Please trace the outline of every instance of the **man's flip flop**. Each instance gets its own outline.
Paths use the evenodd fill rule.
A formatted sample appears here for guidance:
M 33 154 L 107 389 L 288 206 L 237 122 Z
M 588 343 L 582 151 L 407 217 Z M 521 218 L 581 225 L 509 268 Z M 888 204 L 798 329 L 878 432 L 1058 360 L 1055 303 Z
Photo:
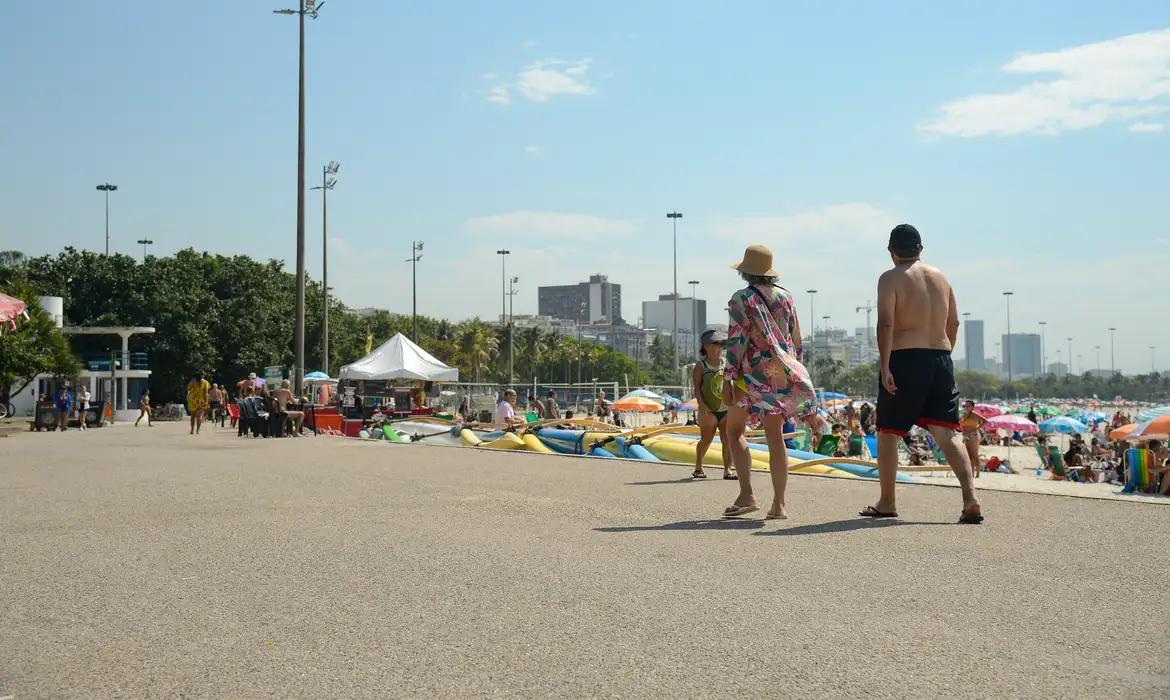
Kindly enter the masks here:
M 885 512 L 879 511 L 872 506 L 868 506 L 858 513 L 860 516 L 874 518 L 894 518 L 898 517 L 898 512 Z
M 961 524 L 980 524 L 985 520 L 981 513 L 969 513 L 963 512 L 958 522 Z
M 725 473 L 722 478 L 725 480 L 738 480 L 737 476 L 733 474 L 729 474 Z
M 704 479 L 708 478 L 705 472 L 699 472 L 695 471 L 697 472 L 692 472 L 692 478 L 697 479 Z
M 726 508 L 723 512 L 723 518 L 737 518 L 742 516 L 759 510 L 758 506 L 739 506 L 733 505 Z

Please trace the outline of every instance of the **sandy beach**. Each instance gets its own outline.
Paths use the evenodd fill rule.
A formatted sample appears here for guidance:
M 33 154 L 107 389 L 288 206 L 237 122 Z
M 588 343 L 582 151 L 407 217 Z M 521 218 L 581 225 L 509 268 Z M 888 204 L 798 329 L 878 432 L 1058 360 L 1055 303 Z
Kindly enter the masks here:
M 1150 608 L 1160 597 L 1170 549 L 1123 533 L 1159 533 L 1170 529 L 1170 509 L 1151 505 L 984 490 L 985 525 L 957 526 L 958 494 L 947 488 L 900 486 L 902 520 L 874 522 L 853 515 L 876 495 L 873 482 L 806 477 L 791 478 L 789 522 L 713 520 L 734 492 L 726 481 L 686 481 L 682 466 L 315 438 L 254 441 L 216 428 L 195 438 L 175 423 L 150 429 L 122 427 L 62 434 L 24 434 L 0 440 L 0 491 L 6 496 L 0 550 L 6 594 L 0 598 L 0 632 L 9 643 L 0 671 L 0 696 L 488 696 L 695 696 L 812 693 L 819 697 L 1159 697 L 1170 691 L 1164 652 L 1170 640 L 1164 616 Z M 759 495 L 766 503 L 769 487 L 759 478 Z

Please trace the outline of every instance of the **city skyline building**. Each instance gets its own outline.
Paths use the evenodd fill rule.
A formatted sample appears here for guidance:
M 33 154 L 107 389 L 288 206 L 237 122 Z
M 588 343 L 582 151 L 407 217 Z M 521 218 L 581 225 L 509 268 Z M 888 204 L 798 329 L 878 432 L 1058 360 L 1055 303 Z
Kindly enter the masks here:
M 607 275 L 591 274 L 587 282 L 567 285 L 538 286 L 538 315 L 581 322 L 592 323 L 606 322 L 619 325 L 624 322 L 621 313 L 621 284 L 609 282 Z

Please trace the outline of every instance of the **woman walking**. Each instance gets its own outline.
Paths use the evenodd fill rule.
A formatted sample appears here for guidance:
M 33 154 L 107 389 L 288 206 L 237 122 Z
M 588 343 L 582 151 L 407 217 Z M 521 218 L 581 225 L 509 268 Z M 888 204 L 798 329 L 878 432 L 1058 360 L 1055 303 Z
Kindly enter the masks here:
M 205 413 L 208 407 L 208 394 L 210 390 L 210 385 L 203 377 L 203 373 L 197 373 L 187 385 L 187 401 L 191 424 L 190 435 L 198 434 L 202 425 Z
M 149 389 L 147 389 L 142 394 L 139 401 L 140 414 L 135 423 L 136 428 L 144 416 L 148 421 L 148 427 L 152 427 L 151 407 Z
M 91 399 L 91 395 L 87 386 L 83 384 L 77 395 L 78 403 L 77 407 L 79 422 L 79 429 L 83 431 L 86 430 L 86 417 Z
M 697 445 L 695 467 L 691 477 L 698 479 L 707 478 L 703 466 L 705 455 L 717 431 L 720 437 L 724 469 L 723 478 L 733 481 L 736 477 L 731 472 L 730 444 L 727 433 L 727 409 L 723 401 L 724 344 L 727 339 L 726 334 L 716 330 L 707 330 L 700 337 L 700 361 L 696 363 L 692 373 L 693 390 L 697 405 L 700 439 Z
M 980 472 L 980 463 L 979 459 L 980 449 L 980 432 L 987 421 L 975 411 L 975 403 L 971 400 L 966 400 L 963 405 L 963 415 L 959 425 L 962 429 L 963 439 L 971 464 L 974 478 L 979 478 Z
M 737 517 L 758 510 L 751 484 L 751 453 L 744 436 L 750 412 L 760 416 L 767 440 L 774 499 L 767 515 L 768 519 L 784 519 L 788 462 L 782 427 L 787 416 L 795 416 L 797 407 L 814 396 L 812 381 L 802 362 L 801 334 L 792 295 L 774 284 L 780 275 L 773 267 L 773 253 L 762 244 L 747 247 L 741 262 L 731 265 L 749 285 L 733 295 L 728 304 L 730 329 L 727 344 L 727 365 L 724 372 L 723 397 L 728 408 L 727 431 L 740 488 L 739 496 L 723 513 L 724 517 Z

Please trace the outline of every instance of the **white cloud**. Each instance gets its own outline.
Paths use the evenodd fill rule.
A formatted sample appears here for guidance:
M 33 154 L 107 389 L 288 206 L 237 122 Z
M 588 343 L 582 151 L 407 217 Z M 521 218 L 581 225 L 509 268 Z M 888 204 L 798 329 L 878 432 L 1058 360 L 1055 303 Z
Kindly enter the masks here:
M 758 242 L 767 245 L 787 243 L 798 244 L 802 243 L 822 245 L 829 242 L 853 244 L 859 241 L 879 241 L 885 238 L 891 228 L 899 223 L 894 215 L 876 206 L 861 202 L 830 205 L 806 212 L 774 216 L 737 218 L 725 220 L 716 224 L 715 230 L 718 235 L 741 242 Z
M 489 101 L 504 106 L 508 106 L 511 102 L 510 92 L 507 87 L 499 85 L 490 87 L 487 99 Z
M 1008 92 L 975 94 L 943 104 L 939 118 L 918 127 L 923 131 L 937 135 L 971 137 L 994 135 L 1006 136 L 1028 133 L 1052 134 L 1095 127 L 1111 121 L 1126 121 L 1170 111 L 1170 28 L 1042 53 L 1023 53 L 1003 66 L 1004 73 L 1051 76 Z
M 594 95 L 597 91 L 590 83 L 588 74 L 593 62 L 590 57 L 571 61 L 559 59 L 546 59 L 534 61 L 523 68 L 512 83 L 498 83 L 489 87 L 487 101 L 505 106 L 511 103 L 511 94 L 517 92 L 532 102 L 546 102 L 552 97 L 562 95 Z
M 1165 124 L 1161 123 L 1147 122 L 1135 122 L 1128 127 L 1128 131 L 1136 133 L 1162 133 L 1165 129 Z
M 637 227 L 627 221 L 580 214 L 520 210 L 511 212 L 473 218 L 464 223 L 464 230 L 470 234 L 542 237 L 546 236 L 576 238 L 599 236 L 631 235 L 637 232 Z
M 523 150 L 526 155 L 533 157 L 538 157 L 542 155 L 542 151 L 540 147 L 534 144 L 524 145 Z

